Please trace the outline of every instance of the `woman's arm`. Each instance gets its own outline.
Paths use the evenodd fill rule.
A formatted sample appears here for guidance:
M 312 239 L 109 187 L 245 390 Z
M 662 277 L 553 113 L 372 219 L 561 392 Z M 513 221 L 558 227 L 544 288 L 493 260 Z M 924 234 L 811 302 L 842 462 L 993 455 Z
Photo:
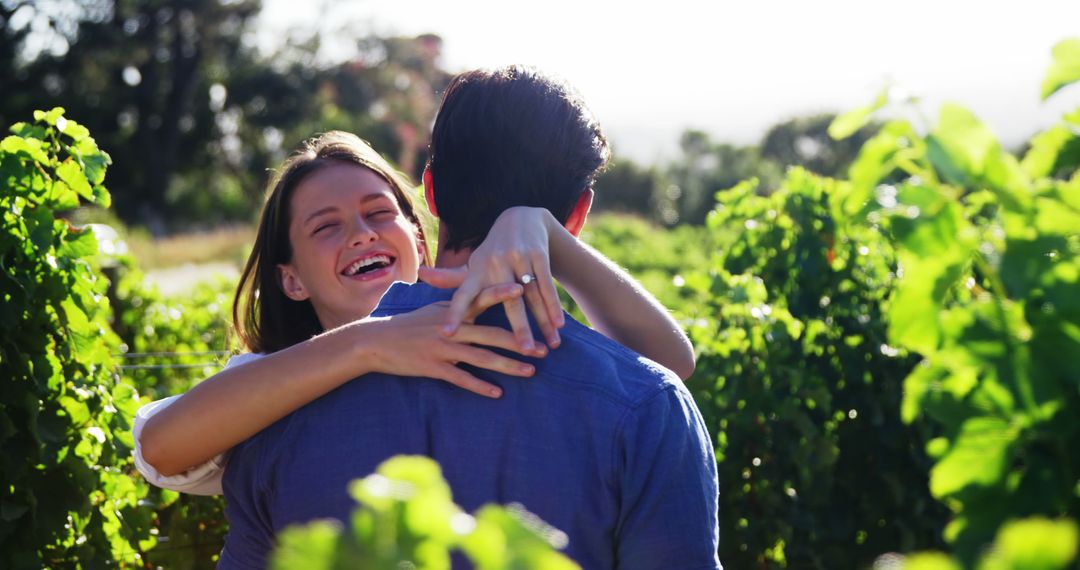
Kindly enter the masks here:
M 672 370 L 683 380 L 687 379 L 695 370 L 695 358 L 693 346 L 686 335 L 664 306 L 623 269 L 559 226 L 551 231 L 551 260 L 554 276 L 572 297 L 593 326 L 608 337 Z
M 452 300 L 447 319 L 447 332 L 452 332 L 463 317 L 471 299 L 484 288 L 493 284 L 519 281 L 522 275 L 529 274 L 537 280 L 525 285 L 524 304 L 520 298 L 505 303 L 508 318 L 521 347 L 528 346 L 532 339 L 525 311 L 526 303 L 550 346 L 555 347 L 560 343 L 557 330 L 562 324 L 562 311 L 551 277 L 556 277 L 578 304 L 591 323 L 605 335 L 669 368 L 683 379 L 688 378 L 695 368 L 695 356 L 689 339 L 663 306 L 625 271 L 568 232 L 545 208 L 515 207 L 502 213 L 481 245 L 472 254 L 466 267 L 447 269 L 421 268 L 420 278 L 438 287 L 459 287 Z
M 542 356 L 546 350 L 521 351 L 510 332 L 494 327 L 466 325 L 449 339 L 442 331 L 447 306 L 443 302 L 390 318 L 369 318 L 343 326 L 286 349 L 225 370 L 199 384 L 147 420 L 139 437 L 142 459 L 166 478 L 200 465 L 264 429 L 281 418 L 357 376 L 376 371 L 408 376 L 423 376 L 441 379 L 487 397 L 500 397 L 499 388 L 478 379 L 453 364 L 460 362 L 516 376 L 531 376 L 533 367 L 471 344 L 502 348 L 533 356 Z M 470 313 L 479 314 L 484 308 L 523 294 L 520 285 L 513 284 L 487 288 Z

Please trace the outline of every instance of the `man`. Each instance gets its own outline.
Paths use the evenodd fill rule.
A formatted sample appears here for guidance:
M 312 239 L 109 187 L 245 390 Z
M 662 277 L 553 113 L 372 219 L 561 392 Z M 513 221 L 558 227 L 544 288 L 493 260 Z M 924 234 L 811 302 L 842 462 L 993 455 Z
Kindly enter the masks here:
M 536 375 L 528 381 L 483 371 L 472 372 L 503 388 L 502 399 L 491 400 L 424 379 L 371 375 L 347 384 L 289 416 L 235 449 L 224 479 L 231 527 L 222 562 L 230 567 L 264 564 L 276 532 L 289 525 L 327 516 L 345 520 L 354 506 L 345 491 L 348 481 L 369 474 L 383 460 L 398 454 L 422 454 L 438 460 L 460 506 L 470 511 L 486 503 L 519 503 L 570 537 L 566 553 L 585 568 L 718 568 L 715 460 L 705 426 L 688 392 L 675 375 L 569 318 L 557 350 L 534 362 Z M 500 70 L 470 72 L 457 77 L 448 89 L 434 128 L 426 187 L 430 205 L 441 221 L 437 267 L 462 265 L 502 212 L 513 206 L 545 207 L 576 236 L 592 201 L 591 183 L 607 159 L 606 141 L 580 99 L 564 85 L 527 68 L 513 67 Z M 388 291 L 373 316 L 394 315 L 451 298 L 452 291 L 398 283 Z M 497 311 L 488 311 L 477 321 L 484 324 L 507 323 Z M 517 275 L 528 291 L 534 275 Z

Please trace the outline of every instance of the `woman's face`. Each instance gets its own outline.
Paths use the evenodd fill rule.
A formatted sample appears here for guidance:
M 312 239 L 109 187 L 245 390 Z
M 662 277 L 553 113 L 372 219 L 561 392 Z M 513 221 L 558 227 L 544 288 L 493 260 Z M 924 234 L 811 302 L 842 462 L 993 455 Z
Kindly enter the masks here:
M 291 197 L 289 237 L 292 249 L 292 261 L 278 266 L 283 292 L 293 300 L 309 300 L 324 328 L 328 330 L 369 315 L 390 285 L 396 281 L 415 282 L 422 254 L 416 228 L 403 212 L 389 183 L 373 171 L 355 164 L 340 162 L 323 167 L 302 180 Z

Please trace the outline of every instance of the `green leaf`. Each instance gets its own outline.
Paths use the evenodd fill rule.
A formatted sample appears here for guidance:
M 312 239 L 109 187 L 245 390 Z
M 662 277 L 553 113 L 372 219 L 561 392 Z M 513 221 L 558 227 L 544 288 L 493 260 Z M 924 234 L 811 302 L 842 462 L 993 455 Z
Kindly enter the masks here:
M 905 558 L 901 567 L 904 570 L 962 570 L 963 567 L 953 559 L 945 554 L 933 552 L 928 552 L 924 553 L 918 553 Z
M 39 125 L 35 125 L 24 122 L 18 122 L 11 127 L 10 132 L 19 137 L 24 138 L 32 138 L 38 140 L 44 140 L 46 137 L 46 129 Z
M 80 196 L 91 201 L 94 199 L 94 195 L 93 190 L 82 168 L 75 161 L 68 159 L 59 165 L 56 170 L 58 176 Z
M 23 154 L 35 161 L 43 165 L 48 165 L 50 161 L 48 156 L 42 149 L 42 144 L 40 140 L 20 137 L 12 135 L 0 140 L 0 152 L 7 152 L 13 154 Z
M 23 217 L 30 235 L 30 242 L 41 252 L 47 252 L 52 248 L 53 234 L 53 219 L 50 211 L 45 208 L 40 207 L 24 209 Z
M 277 570 L 331 570 L 339 567 L 337 553 L 342 535 L 340 524 L 335 521 L 316 521 L 305 525 L 288 528 L 278 536 L 278 542 L 271 559 L 270 568 Z
M 984 184 L 994 191 L 1005 207 L 1014 211 L 1022 210 L 1029 200 L 1027 194 L 1030 183 L 1014 157 L 1003 152 L 999 143 L 991 130 L 966 108 L 949 103 L 942 106 L 938 127 L 927 138 L 927 157 L 949 182 L 960 186 L 975 187 Z
M 903 185 L 897 193 L 901 204 L 892 220 L 893 229 L 902 247 L 897 254 L 902 273 L 889 306 L 889 337 L 893 344 L 903 346 L 924 354 L 931 354 L 941 341 L 940 313 L 948 293 L 961 277 L 971 255 L 971 247 L 967 237 L 971 232 L 970 223 L 965 220 L 957 203 L 944 201 L 935 189 L 921 186 Z
M 81 162 L 86 176 L 90 183 L 94 185 L 100 185 L 104 180 L 107 167 L 111 163 L 111 159 L 109 155 L 99 149 L 93 139 L 87 138 L 80 141 L 73 147 L 76 155 Z
M 1062 41 L 1055 45 L 1052 51 L 1053 61 L 1042 84 L 1041 97 L 1045 100 L 1063 87 L 1080 79 L 1080 38 L 1071 38 Z
M 67 413 L 73 425 L 81 425 L 91 418 L 90 410 L 86 403 L 69 396 L 62 396 L 59 400 L 62 407 Z
M 65 109 L 61 107 L 55 107 L 43 115 L 43 121 L 52 126 L 56 126 L 58 121 L 64 117 Z M 35 118 L 37 118 L 37 114 L 35 111 Z
M 1053 570 L 1067 568 L 1070 563 L 1076 559 L 1078 542 L 1080 538 L 1076 523 L 1070 520 L 1054 521 L 1042 518 L 1033 518 L 1008 523 L 1002 527 L 997 536 L 990 558 L 995 558 L 1002 568 L 1010 568 L 1032 570 Z
M 112 395 L 112 403 L 123 416 L 127 417 L 134 417 L 140 405 L 140 401 L 136 389 L 128 383 L 120 382 L 113 388 Z
M 847 194 L 841 197 L 842 203 L 840 210 L 845 217 L 853 215 L 862 210 L 871 199 L 877 186 L 898 170 L 900 161 L 917 158 L 921 151 L 920 144 L 910 124 L 905 121 L 891 121 L 882 127 L 879 133 L 866 142 L 860 150 L 858 156 L 849 169 L 850 188 Z
M 1064 116 L 1064 120 L 1069 123 L 1075 126 L 1080 127 L 1080 108 L 1078 108 Z
M 860 107 L 836 117 L 828 127 L 828 133 L 833 139 L 838 140 L 846 139 L 864 127 L 869 123 L 873 113 L 882 108 L 888 102 L 887 92 L 883 91 L 872 104 Z
M 62 181 L 55 181 L 52 185 L 52 190 L 48 199 L 52 208 L 62 211 L 78 208 L 79 204 L 79 196 L 69 185 Z
M 1031 141 L 1031 147 L 1025 155 L 1021 164 L 1026 173 L 1033 178 L 1049 177 L 1056 169 L 1059 161 L 1059 156 L 1069 143 L 1077 139 L 1071 130 L 1061 125 L 1057 125 L 1035 136 Z M 1063 158 L 1068 161 L 1068 156 Z
M 66 121 L 63 129 L 60 129 L 64 134 L 71 138 L 74 142 L 78 142 L 90 136 L 89 130 L 84 126 L 70 119 Z
M 927 138 L 931 160 L 945 176 L 958 185 L 966 185 L 971 177 L 980 178 L 984 172 L 988 158 L 998 147 L 997 141 L 990 129 L 977 119 L 975 115 L 965 108 L 956 104 L 946 103 L 941 109 L 938 127 Z
M 934 496 L 940 498 L 951 495 L 970 485 L 989 486 L 1000 484 L 1009 468 L 1013 455 L 1019 430 L 1004 419 L 990 417 L 976 417 L 968 420 L 963 424 L 957 437 L 949 451 L 931 470 L 930 488 Z
M 1080 234 L 1080 212 L 1072 209 L 1055 199 L 1041 198 L 1035 200 L 1035 224 L 1041 235 L 1055 235 L 1064 237 L 1073 236 Z
M 69 231 L 65 237 L 58 251 L 59 255 L 72 259 L 86 259 L 95 256 L 98 252 L 98 241 L 93 231 L 89 228 Z

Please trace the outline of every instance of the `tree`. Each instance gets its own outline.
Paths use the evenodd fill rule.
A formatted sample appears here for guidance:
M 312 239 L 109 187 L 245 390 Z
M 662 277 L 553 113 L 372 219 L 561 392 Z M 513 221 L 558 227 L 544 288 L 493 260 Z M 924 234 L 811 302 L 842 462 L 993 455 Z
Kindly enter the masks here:
M 828 135 L 828 128 L 837 115 L 831 114 L 821 114 L 807 117 L 800 117 L 776 124 L 768 130 L 761 143 L 761 156 L 785 167 L 792 166 L 800 166 L 820 175 L 832 177 L 843 177 L 862 146 L 877 130 L 876 126 L 871 125 L 861 128 L 849 138 L 837 141 Z

